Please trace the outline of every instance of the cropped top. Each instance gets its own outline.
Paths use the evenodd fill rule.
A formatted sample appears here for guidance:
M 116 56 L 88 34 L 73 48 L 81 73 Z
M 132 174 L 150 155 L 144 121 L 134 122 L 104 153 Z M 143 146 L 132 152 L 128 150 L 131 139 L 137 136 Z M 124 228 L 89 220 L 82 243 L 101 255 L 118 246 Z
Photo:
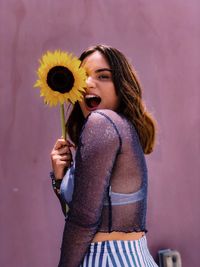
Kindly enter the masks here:
M 122 231 L 120 232 L 146 231 L 147 178 L 147 172 L 146 163 L 142 148 L 135 128 L 125 117 L 111 110 L 98 110 L 91 113 L 86 119 L 82 129 L 75 158 L 75 165 L 70 168 L 67 175 L 63 180 L 61 187 L 61 196 L 69 204 L 69 211 L 67 215 L 64 229 L 59 267 L 72 267 L 79 266 L 96 232 L 101 232 Z M 72 196 L 68 198 L 67 191 L 71 191 Z M 67 184 L 72 181 L 71 190 Z

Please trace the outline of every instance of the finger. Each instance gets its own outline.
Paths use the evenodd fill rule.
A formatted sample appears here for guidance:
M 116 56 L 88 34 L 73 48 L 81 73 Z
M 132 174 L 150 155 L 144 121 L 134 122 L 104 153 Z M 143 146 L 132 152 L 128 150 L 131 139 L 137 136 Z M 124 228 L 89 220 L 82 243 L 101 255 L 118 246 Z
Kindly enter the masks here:
M 64 155 L 60 157 L 60 161 L 72 161 L 72 156 L 69 154 L 65 155 Z
M 70 139 L 64 139 L 62 135 L 60 139 L 63 140 L 65 140 L 67 145 L 71 147 L 75 147 L 75 145 L 70 141 L 68 140 Z
M 57 140 L 55 146 L 54 144 L 54 149 L 58 149 L 64 146 L 72 147 L 75 148 L 75 145 L 68 140 L 66 140 L 62 138 L 61 138 Z
M 60 161 L 72 161 L 72 155 L 71 154 L 67 154 L 61 155 L 55 154 L 57 155 L 54 155 L 52 159 L 54 163 L 55 162 L 57 164 L 59 164 Z
M 62 155 L 63 154 L 71 154 L 71 151 L 69 147 L 67 146 L 65 146 L 59 149 L 58 150 L 58 154 Z
M 57 163 L 57 167 L 61 168 L 59 167 L 64 168 L 68 165 L 68 161 L 60 161 Z
M 62 147 L 67 145 L 67 141 L 63 139 L 58 139 L 55 144 L 53 149 L 57 150 L 58 149 Z
M 59 155 L 55 155 L 57 156 L 54 156 L 53 160 L 53 164 L 55 165 L 59 165 L 62 161 L 62 163 L 68 160 L 69 159 L 71 158 L 66 155 L 64 156 Z
M 71 142 L 68 140 L 66 140 L 68 146 L 71 147 L 75 148 L 75 145 Z

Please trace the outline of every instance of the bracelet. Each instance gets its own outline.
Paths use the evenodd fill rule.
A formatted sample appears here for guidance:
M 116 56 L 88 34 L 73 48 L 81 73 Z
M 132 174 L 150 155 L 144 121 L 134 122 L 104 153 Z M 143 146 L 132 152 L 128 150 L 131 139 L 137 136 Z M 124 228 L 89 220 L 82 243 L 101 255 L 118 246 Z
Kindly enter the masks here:
M 62 184 L 62 179 L 56 179 L 56 178 L 53 171 L 50 172 L 50 176 L 52 183 L 53 189 L 56 190 L 60 190 L 61 182 Z

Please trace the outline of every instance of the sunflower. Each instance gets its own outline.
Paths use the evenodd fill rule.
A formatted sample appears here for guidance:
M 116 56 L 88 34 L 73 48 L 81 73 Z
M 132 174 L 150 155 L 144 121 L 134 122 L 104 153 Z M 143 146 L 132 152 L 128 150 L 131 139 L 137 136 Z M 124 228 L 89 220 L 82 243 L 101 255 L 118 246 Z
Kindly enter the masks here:
M 86 75 L 84 68 L 80 66 L 81 61 L 77 58 L 72 55 L 61 51 L 57 50 L 53 52 L 48 51 L 44 54 L 40 60 L 40 65 L 37 72 L 39 78 L 34 85 L 34 87 L 39 87 L 41 91 L 40 92 L 40 96 L 44 97 L 45 104 L 49 104 L 51 106 L 56 106 L 58 103 L 63 104 L 69 100 L 73 105 L 77 100 L 82 100 L 82 94 L 85 90 L 84 89 L 85 85 Z

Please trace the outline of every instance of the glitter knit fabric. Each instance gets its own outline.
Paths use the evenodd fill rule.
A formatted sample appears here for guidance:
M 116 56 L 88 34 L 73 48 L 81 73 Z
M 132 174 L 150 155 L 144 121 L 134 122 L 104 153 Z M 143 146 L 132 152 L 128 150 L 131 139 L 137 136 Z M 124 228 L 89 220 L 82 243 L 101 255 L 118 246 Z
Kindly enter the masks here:
M 133 126 L 127 119 L 113 111 L 109 110 L 99 110 L 91 113 L 86 120 L 82 130 L 76 155 L 76 165 L 74 175 L 74 190 L 72 200 L 69 205 L 70 209 L 66 220 L 63 237 L 59 267 L 66 266 L 79 266 L 96 232 L 100 232 L 121 231 L 121 232 L 146 231 L 146 209 L 147 187 L 147 170 L 144 156 L 136 130 Z M 139 192 L 139 198 L 127 203 L 112 205 L 112 199 L 114 194 L 121 195 L 127 197 Z

